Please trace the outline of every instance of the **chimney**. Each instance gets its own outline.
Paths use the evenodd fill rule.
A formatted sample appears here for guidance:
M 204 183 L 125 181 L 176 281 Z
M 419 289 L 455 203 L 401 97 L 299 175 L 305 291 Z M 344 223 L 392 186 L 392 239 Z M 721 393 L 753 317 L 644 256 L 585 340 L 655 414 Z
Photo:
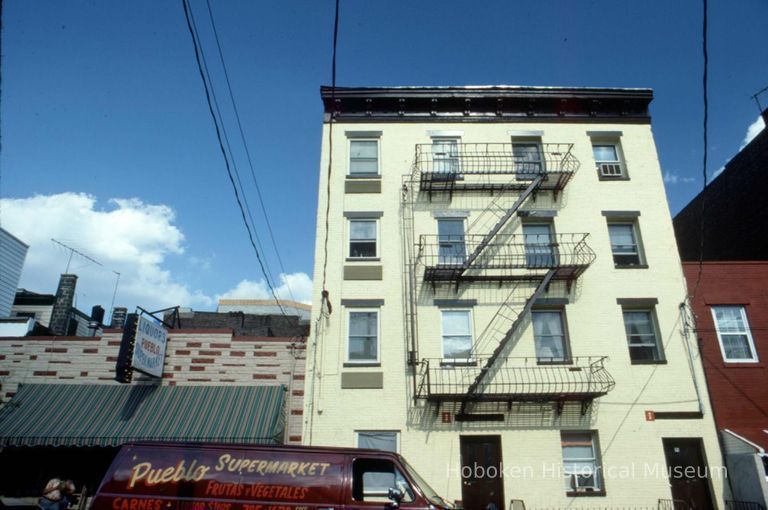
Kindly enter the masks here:
M 103 320 L 104 318 L 105 312 L 104 308 L 99 305 L 92 306 L 91 320 L 99 324 L 103 324 Z
M 127 307 L 113 307 L 112 315 L 110 327 L 116 329 L 121 329 L 124 327 L 127 313 Z
M 768 129 L 768 108 L 766 108 L 762 113 L 761 115 L 764 121 L 766 128 L 763 129 Z
M 49 327 L 54 335 L 62 336 L 67 334 L 68 325 L 71 311 L 74 303 L 75 291 L 77 279 L 77 275 L 71 274 L 62 274 L 58 286 L 56 294 L 56 298 L 51 315 Z

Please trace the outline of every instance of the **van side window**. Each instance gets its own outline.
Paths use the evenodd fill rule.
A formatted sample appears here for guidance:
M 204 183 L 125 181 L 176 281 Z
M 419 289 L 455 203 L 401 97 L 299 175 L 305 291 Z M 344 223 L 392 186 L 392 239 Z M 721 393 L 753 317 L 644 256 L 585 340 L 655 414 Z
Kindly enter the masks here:
M 384 502 L 388 501 L 388 488 L 394 488 L 399 490 L 404 494 L 402 502 L 412 502 L 414 498 L 413 491 L 404 477 L 391 461 L 382 459 L 355 459 L 353 465 L 353 480 L 352 495 L 354 500 L 359 501 Z

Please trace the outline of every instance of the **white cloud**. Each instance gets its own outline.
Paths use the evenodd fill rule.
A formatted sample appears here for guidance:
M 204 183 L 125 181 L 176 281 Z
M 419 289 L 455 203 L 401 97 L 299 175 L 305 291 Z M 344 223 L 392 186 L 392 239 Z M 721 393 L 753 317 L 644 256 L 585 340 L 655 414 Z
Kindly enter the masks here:
M 65 271 L 69 252 L 53 243 L 50 238 L 58 239 L 102 263 L 102 268 L 74 255 L 69 271 L 79 275 L 77 293 L 79 307 L 88 313 L 92 304 L 100 304 L 106 308 L 110 305 L 116 277 L 112 270 L 122 273 L 115 306 L 159 308 L 176 305 L 199 307 L 211 307 L 214 301 L 203 292 L 174 279 L 166 263 L 169 256 L 184 254 L 184 235 L 174 223 L 176 214 L 169 206 L 148 204 L 137 198 L 111 198 L 106 208 L 98 208 L 96 198 L 89 194 L 69 192 L 51 195 L 36 195 L 30 198 L 4 199 L 0 201 L 3 227 L 30 246 L 19 286 L 41 293 L 55 293 L 59 275 Z
M 763 117 L 759 116 L 748 128 L 745 137 L 740 146 L 739 150 L 741 150 L 765 128 L 765 123 Z
M 312 299 L 312 281 L 306 273 L 300 272 L 287 274 L 280 274 L 280 285 L 274 290 L 279 299 L 294 299 L 299 302 L 310 304 Z M 255 281 L 244 279 L 238 283 L 235 287 L 218 296 L 217 299 L 273 299 L 268 287 L 264 281 Z
M 673 185 L 680 183 L 691 183 L 696 181 L 696 179 L 692 177 L 680 177 L 677 173 L 673 172 L 665 172 L 663 178 L 665 183 Z

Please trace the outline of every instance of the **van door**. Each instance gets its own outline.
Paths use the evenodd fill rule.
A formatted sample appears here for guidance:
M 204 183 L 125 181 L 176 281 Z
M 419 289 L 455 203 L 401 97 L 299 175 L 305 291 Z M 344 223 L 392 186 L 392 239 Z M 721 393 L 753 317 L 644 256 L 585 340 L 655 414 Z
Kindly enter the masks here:
M 384 458 L 368 457 L 353 457 L 352 462 L 351 488 L 345 509 L 364 510 L 379 509 L 383 510 L 392 508 L 392 501 L 388 496 L 389 489 L 393 488 L 398 490 L 404 495 L 399 506 L 400 510 L 421 510 L 429 507 L 415 491 L 404 475 L 392 460 Z

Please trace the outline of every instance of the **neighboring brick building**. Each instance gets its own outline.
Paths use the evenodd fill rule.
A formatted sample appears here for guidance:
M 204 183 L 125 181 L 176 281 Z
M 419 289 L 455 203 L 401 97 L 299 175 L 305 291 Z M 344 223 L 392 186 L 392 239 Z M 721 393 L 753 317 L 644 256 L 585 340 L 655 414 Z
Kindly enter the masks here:
M 707 383 L 728 469 L 728 480 L 735 499 L 768 505 L 768 369 L 768 239 L 762 196 L 768 187 L 768 130 L 764 129 L 729 162 L 722 173 L 675 217 L 673 222 L 693 307 Z M 704 253 L 700 253 L 702 202 L 704 214 Z
M 71 477 L 93 489 L 103 472 L 91 466 L 106 468 L 116 450 L 112 447 L 100 448 L 66 446 L 79 439 L 68 436 L 55 444 L 58 438 L 37 438 L 34 448 L 26 446 L 31 440 L 20 437 L 23 431 L 8 428 L 14 420 L 13 413 L 32 404 L 12 400 L 21 387 L 42 384 L 61 389 L 64 384 L 74 385 L 78 388 L 108 385 L 121 389 L 139 386 L 159 386 L 172 394 L 175 387 L 221 388 L 224 397 L 238 387 L 283 386 L 281 423 L 274 424 L 284 443 L 301 444 L 304 383 L 305 346 L 302 338 L 240 336 L 234 335 L 231 329 L 169 329 L 163 381 L 137 374 L 132 385 L 121 385 L 115 381 L 115 367 L 123 330 L 108 329 L 98 337 L 42 337 L 0 338 L 0 401 L 4 404 L 0 413 L 0 466 L 15 466 L 12 471 L 0 470 L 0 494 L 8 495 L 54 475 L 62 475 L 61 465 L 71 466 L 63 476 Z M 52 406 L 66 406 L 68 416 L 99 417 L 99 403 L 67 400 L 63 402 L 48 402 Z M 175 411 L 193 415 L 228 402 L 210 402 L 198 409 L 184 408 L 183 401 Z M 90 467 L 91 472 L 79 472 L 67 459 L 75 456 Z M 83 431 L 82 446 L 104 446 L 100 439 L 90 437 Z M 51 459 L 51 464 L 34 462 L 40 458 L 35 452 Z M 219 419 L 254 419 L 246 414 L 241 417 L 223 416 Z

